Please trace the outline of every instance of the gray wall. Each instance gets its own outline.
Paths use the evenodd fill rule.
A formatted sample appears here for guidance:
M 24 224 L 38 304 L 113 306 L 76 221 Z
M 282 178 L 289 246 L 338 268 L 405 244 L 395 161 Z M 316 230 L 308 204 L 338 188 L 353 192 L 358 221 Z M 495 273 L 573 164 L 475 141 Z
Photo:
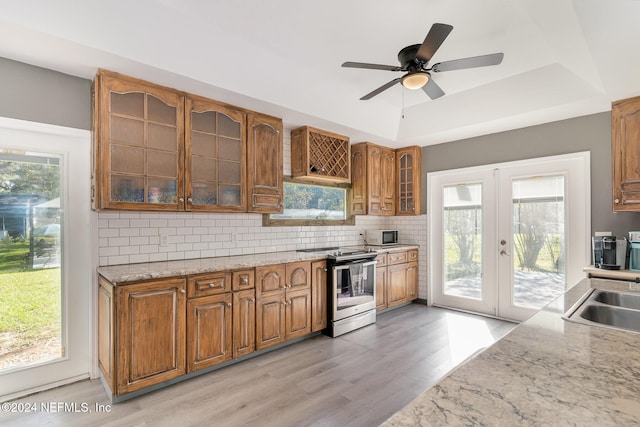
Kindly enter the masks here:
M 87 130 L 91 129 L 91 81 L 14 61 L 0 57 L 0 116 L 5 117 Z
M 616 235 L 624 235 L 631 230 L 640 230 L 640 213 L 612 213 L 611 133 L 611 120 L 610 111 L 556 122 L 442 144 L 423 147 L 423 199 L 426 203 L 426 174 L 430 172 L 562 154 L 584 151 L 591 151 L 591 211 L 592 231 L 611 231 Z

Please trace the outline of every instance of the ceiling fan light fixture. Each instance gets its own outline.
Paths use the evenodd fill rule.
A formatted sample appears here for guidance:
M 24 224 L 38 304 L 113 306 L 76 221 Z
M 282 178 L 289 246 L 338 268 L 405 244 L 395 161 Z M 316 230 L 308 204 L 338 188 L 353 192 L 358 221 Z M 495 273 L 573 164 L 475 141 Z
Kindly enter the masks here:
M 426 85 L 430 77 L 428 73 L 424 72 L 416 72 L 405 75 L 402 79 L 402 85 L 408 89 L 414 90 L 419 89 Z

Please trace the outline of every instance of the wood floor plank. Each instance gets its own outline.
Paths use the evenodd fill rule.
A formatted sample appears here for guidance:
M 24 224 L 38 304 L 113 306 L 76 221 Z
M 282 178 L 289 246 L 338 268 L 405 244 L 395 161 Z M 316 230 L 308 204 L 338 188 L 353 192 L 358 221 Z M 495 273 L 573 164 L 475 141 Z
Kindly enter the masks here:
M 111 406 L 110 412 L 72 413 L 68 412 L 0 413 L 0 425 L 23 426 L 78 426 L 93 425 L 116 426 L 202 426 L 376 426 L 402 408 L 462 361 L 479 349 L 488 346 L 515 327 L 513 323 L 437 308 L 413 304 L 378 315 L 377 323 L 337 338 L 320 335 L 125 402 Z M 96 404 L 108 405 L 108 400 L 100 382 L 94 380 L 81 382 L 20 399 L 16 402 L 35 404 L 46 402 L 87 403 L 93 410 Z

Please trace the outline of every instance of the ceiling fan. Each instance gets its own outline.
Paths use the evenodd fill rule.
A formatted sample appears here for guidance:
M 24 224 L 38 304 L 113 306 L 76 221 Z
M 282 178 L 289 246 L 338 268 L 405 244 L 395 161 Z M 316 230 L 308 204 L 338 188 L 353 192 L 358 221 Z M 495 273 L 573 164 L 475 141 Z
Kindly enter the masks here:
M 409 89 L 422 89 L 432 100 L 445 95 L 444 91 L 439 87 L 431 77 L 431 73 L 496 65 L 502 62 L 504 53 L 497 53 L 441 62 L 428 67 L 428 63 L 452 30 L 453 26 L 446 24 L 434 23 L 422 44 L 411 45 L 404 48 L 397 54 L 401 66 L 394 66 L 354 62 L 344 62 L 341 67 L 407 72 L 404 76 L 394 79 L 362 97 L 360 100 L 368 100 L 398 83 Z

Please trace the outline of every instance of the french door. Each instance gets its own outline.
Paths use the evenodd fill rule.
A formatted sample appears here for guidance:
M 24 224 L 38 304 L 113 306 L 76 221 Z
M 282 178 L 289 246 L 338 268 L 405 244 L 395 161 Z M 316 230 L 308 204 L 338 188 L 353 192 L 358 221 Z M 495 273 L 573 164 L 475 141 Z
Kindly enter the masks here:
M 91 372 L 90 315 L 92 284 L 92 268 L 96 266 L 92 254 L 90 231 L 90 133 L 86 131 L 0 118 L 0 212 L 2 229 L 0 233 L 0 346 L 0 401 L 89 377 Z
M 524 320 L 582 278 L 582 269 L 589 261 L 590 208 L 589 153 L 572 154 L 434 173 L 428 175 L 430 238 L 430 295 L 433 304 L 516 320 Z

